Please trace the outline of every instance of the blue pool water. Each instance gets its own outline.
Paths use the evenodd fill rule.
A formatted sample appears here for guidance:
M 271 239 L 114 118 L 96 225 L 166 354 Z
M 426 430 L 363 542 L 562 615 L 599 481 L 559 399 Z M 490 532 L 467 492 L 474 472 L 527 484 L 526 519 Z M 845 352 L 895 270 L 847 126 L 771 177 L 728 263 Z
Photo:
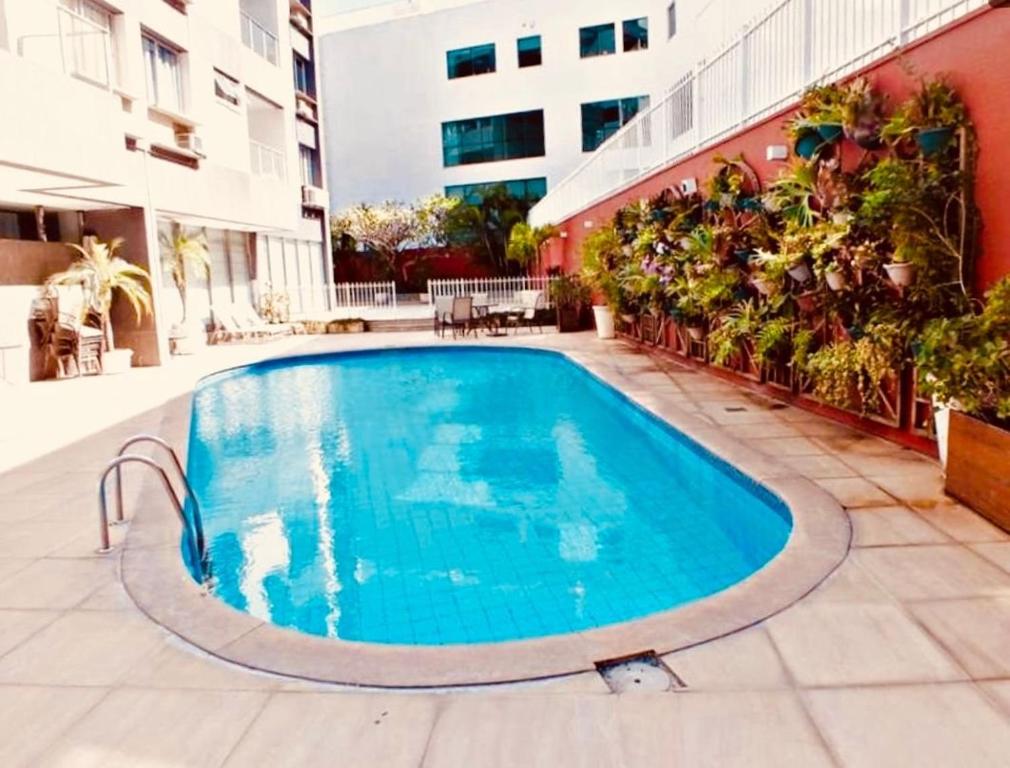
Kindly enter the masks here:
M 270 362 L 211 377 L 196 390 L 188 469 L 202 507 L 216 595 L 230 605 L 281 626 L 347 640 L 429 645 L 502 641 L 576 631 L 640 617 L 715 593 L 747 577 L 781 551 L 791 530 L 791 517 L 781 501 L 557 353 L 514 349 L 446 348 L 362 352 Z

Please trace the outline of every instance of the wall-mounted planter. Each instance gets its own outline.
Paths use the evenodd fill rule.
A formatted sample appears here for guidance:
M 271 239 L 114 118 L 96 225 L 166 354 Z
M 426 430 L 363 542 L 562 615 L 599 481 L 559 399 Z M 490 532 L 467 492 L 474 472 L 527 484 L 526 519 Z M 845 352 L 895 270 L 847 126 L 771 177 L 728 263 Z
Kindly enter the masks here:
M 828 285 L 829 289 L 835 292 L 839 292 L 845 290 L 848 286 L 848 280 L 845 274 L 839 271 L 827 271 L 824 275 L 826 284 Z
M 794 144 L 794 151 L 796 155 L 803 159 L 808 160 L 812 159 L 817 152 L 823 142 L 818 132 L 812 130 L 803 134 L 797 138 Z
M 788 269 L 788 273 L 792 279 L 801 284 L 808 282 L 813 276 L 809 265 L 804 261 L 800 261 Z
M 917 274 L 917 265 L 906 262 L 895 262 L 884 265 L 888 277 L 894 285 L 901 288 L 905 288 L 911 286 L 915 281 Z
M 840 140 L 843 136 L 844 131 L 842 123 L 824 123 L 817 126 L 817 132 L 820 138 L 826 143 L 834 143 Z
M 946 483 L 946 492 L 966 504 L 1003 529 L 1010 532 L 1010 431 L 986 423 L 958 411 L 950 411 L 950 418 Z
M 955 128 L 950 126 L 921 129 L 916 135 L 916 140 L 921 151 L 924 156 L 929 157 L 933 156 L 941 152 L 949 146 L 954 136 Z
M 755 277 L 751 279 L 751 283 L 761 296 L 770 296 L 774 289 L 774 283 L 766 278 L 760 277 Z

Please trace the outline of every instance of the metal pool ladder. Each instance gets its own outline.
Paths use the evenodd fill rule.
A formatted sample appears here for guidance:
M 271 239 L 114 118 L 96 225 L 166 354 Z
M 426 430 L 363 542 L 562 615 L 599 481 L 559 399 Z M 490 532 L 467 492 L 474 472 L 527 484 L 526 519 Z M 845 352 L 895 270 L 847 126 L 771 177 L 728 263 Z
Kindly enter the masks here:
M 104 554 L 112 551 L 106 489 L 108 476 L 114 471 L 116 475 L 116 519 L 113 524 L 118 525 L 125 522 L 124 511 L 122 472 L 123 464 L 138 463 L 149 467 L 156 471 L 161 480 L 163 488 L 174 506 L 185 534 L 193 564 L 200 569 L 200 581 L 206 581 L 208 573 L 205 539 L 199 503 L 175 450 L 161 438 L 146 434 L 138 434 L 124 442 L 114 459 L 110 461 L 102 473 L 98 485 L 100 524 L 100 547 L 97 551 Z M 151 443 L 167 452 L 182 483 L 186 498 L 191 502 L 192 515 L 188 517 L 184 504 L 172 484 L 164 467 L 152 457 L 126 452 L 129 447 L 140 443 Z

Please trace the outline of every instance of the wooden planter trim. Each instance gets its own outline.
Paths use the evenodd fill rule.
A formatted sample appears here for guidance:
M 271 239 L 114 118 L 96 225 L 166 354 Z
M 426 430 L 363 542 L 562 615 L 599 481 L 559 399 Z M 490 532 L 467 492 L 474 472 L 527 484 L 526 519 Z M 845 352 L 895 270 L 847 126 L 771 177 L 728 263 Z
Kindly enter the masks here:
M 951 411 L 945 491 L 1005 530 L 1010 531 L 1010 432 L 957 411 Z

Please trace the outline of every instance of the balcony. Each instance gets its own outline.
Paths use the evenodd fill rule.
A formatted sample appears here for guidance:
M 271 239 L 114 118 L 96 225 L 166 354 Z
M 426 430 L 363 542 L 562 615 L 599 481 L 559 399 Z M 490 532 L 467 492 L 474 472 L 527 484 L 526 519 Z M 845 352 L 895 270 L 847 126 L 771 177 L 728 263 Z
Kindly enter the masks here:
M 243 44 L 258 55 L 274 65 L 278 64 L 278 37 L 246 12 L 241 11 L 241 35 Z
M 312 20 L 311 11 L 309 7 L 298 0 L 291 0 L 290 5 L 290 23 L 306 34 L 311 36 L 312 32 Z

